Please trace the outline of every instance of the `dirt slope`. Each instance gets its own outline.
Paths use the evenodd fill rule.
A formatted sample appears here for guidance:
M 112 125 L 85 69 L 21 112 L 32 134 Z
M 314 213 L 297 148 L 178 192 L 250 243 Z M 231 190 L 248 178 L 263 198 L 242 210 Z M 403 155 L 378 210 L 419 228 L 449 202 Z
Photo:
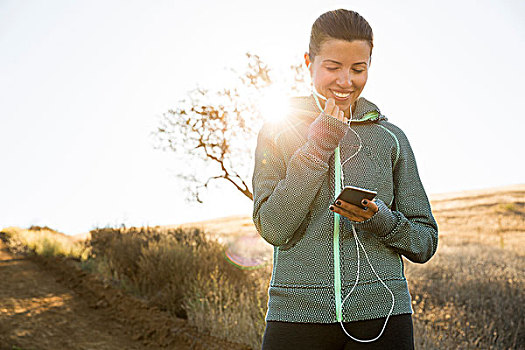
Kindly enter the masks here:
M 80 270 L 73 261 L 60 259 L 44 260 L 12 256 L 0 240 L 0 350 L 29 349 L 156 349 L 162 348 L 175 349 L 237 349 L 241 347 L 209 337 L 201 336 L 183 320 L 174 319 L 154 308 L 148 307 L 138 299 L 125 295 L 119 291 L 103 284 L 94 277 Z
M 128 349 L 141 349 L 141 343 L 131 340 L 123 330 L 123 325 L 113 320 L 108 320 L 106 313 L 94 309 L 71 290 L 57 282 L 52 274 L 42 269 L 36 263 L 24 258 L 16 258 L 9 254 L 3 245 L 0 254 L 1 285 L 0 292 L 0 339 L 1 349 L 10 349 L 15 346 L 25 349 L 115 349 L 121 346 Z

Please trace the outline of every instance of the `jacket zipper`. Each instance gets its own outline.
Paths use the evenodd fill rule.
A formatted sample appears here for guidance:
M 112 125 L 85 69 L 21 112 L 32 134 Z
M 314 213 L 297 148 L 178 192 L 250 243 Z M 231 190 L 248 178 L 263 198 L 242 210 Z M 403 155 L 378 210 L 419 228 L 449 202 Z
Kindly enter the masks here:
M 340 248 L 340 215 L 334 212 L 334 231 L 333 240 L 334 262 L 334 286 L 336 309 L 336 317 L 338 322 L 342 322 L 342 307 L 341 284 Z M 334 164 L 335 180 L 335 192 L 334 197 L 341 192 L 341 171 L 340 147 L 339 144 L 335 150 Z M 360 122 L 369 120 L 373 120 L 379 117 L 379 113 L 376 111 L 370 111 L 364 115 L 362 119 L 358 120 Z
M 342 312 L 341 289 L 340 264 L 340 255 L 339 240 L 340 232 L 339 228 L 340 220 L 340 216 L 338 213 L 334 213 L 334 233 L 333 237 L 334 265 L 334 285 L 336 308 L 336 313 L 337 321 L 340 322 L 342 321 Z M 336 195 L 341 192 L 341 174 L 340 147 L 338 146 L 335 150 L 334 168 L 335 170 L 335 193 Z

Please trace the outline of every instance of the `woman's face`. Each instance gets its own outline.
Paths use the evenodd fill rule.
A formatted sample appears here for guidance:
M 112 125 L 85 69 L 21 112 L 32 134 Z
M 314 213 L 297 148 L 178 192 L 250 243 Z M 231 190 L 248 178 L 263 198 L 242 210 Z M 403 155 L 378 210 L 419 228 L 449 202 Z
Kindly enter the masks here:
M 315 56 L 313 61 L 310 61 L 308 54 L 305 54 L 305 61 L 310 70 L 311 78 L 317 92 L 327 98 L 333 98 L 340 109 L 344 110 L 345 116 L 349 117 L 349 108 L 359 97 L 367 81 L 370 62 L 370 46 L 368 42 L 363 40 L 356 40 L 351 42 L 338 39 L 329 39 L 321 44 L 320 52 Z M 324 101 L 320 101 L 324 107 Z

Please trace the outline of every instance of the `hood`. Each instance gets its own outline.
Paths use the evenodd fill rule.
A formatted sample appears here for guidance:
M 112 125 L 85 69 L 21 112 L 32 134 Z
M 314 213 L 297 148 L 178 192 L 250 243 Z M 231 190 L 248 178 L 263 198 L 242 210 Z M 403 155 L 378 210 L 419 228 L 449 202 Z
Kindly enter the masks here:
M 294 97 L 290 100 L 291 111 L 291 117 L 298 118 L 311 123 L 321 113 L 312 94 L 308 96 Z M 383 115 L 382 115 L 378 107 L 373 103 L 362 97 L 359 97 L 356 103 L 356 107 L 351 124 L 358 123 L 373 122 L 383 120 L 389 120 Z

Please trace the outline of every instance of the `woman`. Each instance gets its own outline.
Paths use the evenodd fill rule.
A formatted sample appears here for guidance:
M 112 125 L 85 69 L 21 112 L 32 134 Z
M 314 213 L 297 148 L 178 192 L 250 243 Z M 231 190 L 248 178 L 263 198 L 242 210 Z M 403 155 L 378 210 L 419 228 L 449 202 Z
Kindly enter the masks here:
M 341 9 L 323 14 L 313 24 L 308 52 L 304 59 L 312 78 L 312 96 L 293 99 L 291 112 L 283 121 L 264 124 L 258 135 L 253 178 L 254 200 L 253 220 L 261 236 L 274 247 L 272 278 L 270 282 L 266 330 L 263 339 L 263 349 L 414 349 L 411 300 L 404 274 L 402 256 L 419 263 L 427 262 L 437 250 L 437 225 L 433 217 L 428 199 L 419 177 L 414 156 L 405 134 L 383 116 L 377 106 L 360 96 L 367 81 L 373 44 L 372 30 L 366 20 L 355 12 Z M 362 207 L 341 200 L 334 202 L 343 187 L 349 185 L 377 191 L 374 201 L 363 200 Z

